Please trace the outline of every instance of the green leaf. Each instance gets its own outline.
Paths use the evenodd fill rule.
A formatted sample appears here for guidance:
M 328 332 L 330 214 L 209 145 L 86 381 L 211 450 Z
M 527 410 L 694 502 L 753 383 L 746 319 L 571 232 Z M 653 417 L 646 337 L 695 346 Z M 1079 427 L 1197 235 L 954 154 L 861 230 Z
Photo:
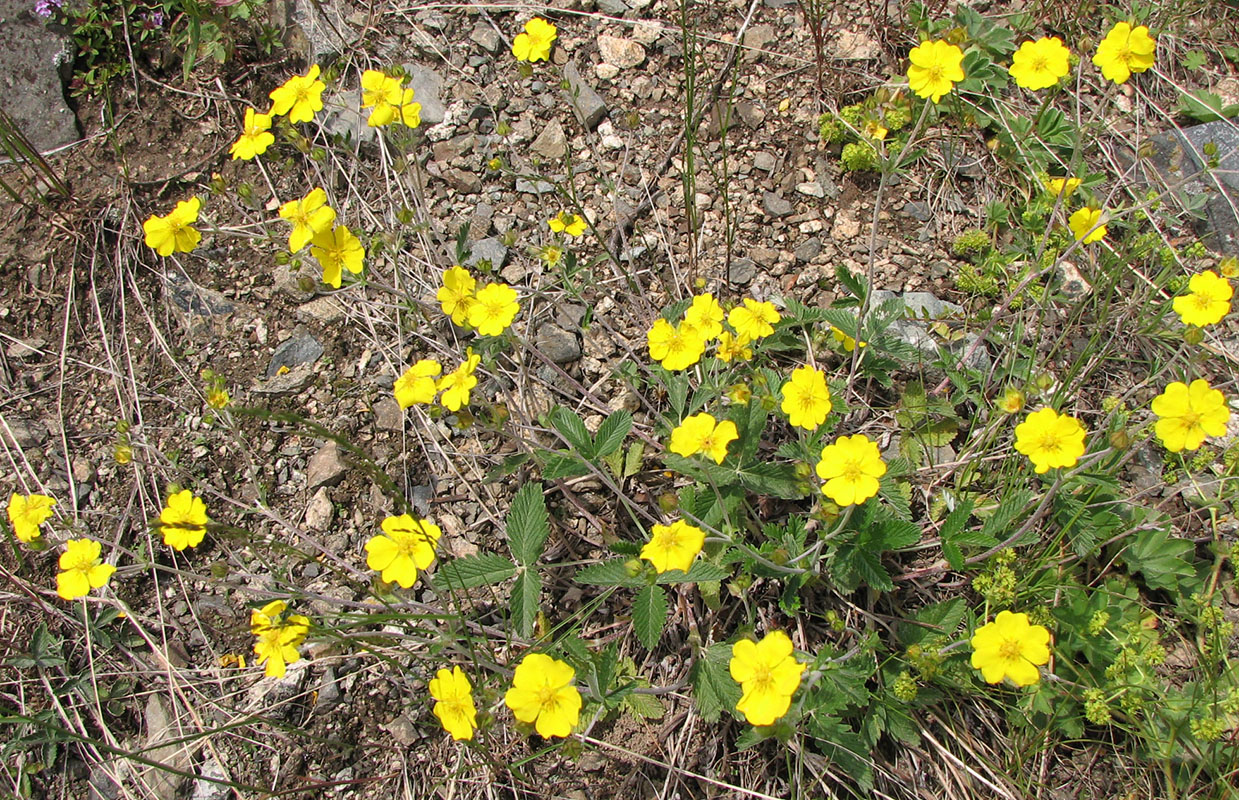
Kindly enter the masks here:
M 740 688 L 730 676 L 729 665 L 731 654 L 731 645 L 726 643 L 718 643 L 702 651 L 690 671 L 689 680 L 698 710 L 705 722 L 716 722 L 723 710 L 732 711 L 742 695 Z
M 513 586 L 510 603 L 512 611 L 512 621 L 520 636 L 529 638 L 532 634 L 539 608 L 541 585 L 540 577 L 536 571 L 532 569 L 525 568 L 520 570 Z
M 542 471 L 544 479 L 551 480 L 583 476 L 590 473 L 589 465 L 576 455 L 562 452 L 539 451 L 538 455 L 543 464 Z
M 611 586 L 620 586 L 634 588 L 646 585 L 646 580 L 639 575 L 633 576 L 629 574 L 625 560 L 617 559 L 588 566 L 577 572 L 573 579 L 578 583 L 588 585 Z
M 626 478 L 634 476 L 641 470 L 643 461 L 644 449 L 644 443 L 639 440 L 630 444 L 625 457 L 622 477 Z
M 633 604 L 633 625 L 638 638 L 646 649 L 652 651 L 657 645 L 667 618 L 667 603 L 664 589 L 656 585 L 650 585 L 641 590 L 636 597 Z
M 526 483 L 516 494 L 506 519 L 506 530 L 511 551 L 517 563 L 526 566 L 532 566 L 540 557 L 546 539 L 549 533 L 549 523 L 541 482 Z
M 1214 93 L 1202 90 L 1194 93 L 1182 95 L 1179 102 L 1178 112 L 1183 115 L 1188 116 L 1200 122 L 1207 122 L 1230 118 L 1239 114 L 1239 105 L 1232 104 L 1226 105 L 1221 97 Z
M 1147 529 L 1133 534 L 1120 555 L 1130 572 L 1142 574 L 1145 585 L 1152 589 L 1174 590 L 1178 587 L 1179 579 L 1191 577 L 1195 574 L 1190 561 L 1195 548 L 1191 541 L 1172 537 L 1167 530 Z
M 624 697 L 622 706 L 638 717 L 645 719 L 662 719 L 665 714 L 665 708 L 662 702 L 656 695 L 631 693 Z
M 781 499 L 796 500 L 805 497 L 804 482 L 797 477 L 795 466 L 789 463 L 758 462 L 739 471 L 736 476 L 739 480 L 740 485 L 757 494 L 777 497 Z
M 459 590 L 500 583 L 512 577 L 516 571 L 516 566 L 506 559 L 494 554 L 479 553 L 475 555 L 465 556 L 441 563 L 433 576 L 433 582 L 438 590 L 443 591 Z
M 863 302 L 867 293 L 867 289 L 863 277 L 859 275 L 855 275 L 844 265 L 841 262 L 836 265 L 836 276 L 839 281 L 847 291 L 859 300 Z
M 593 440 L 580 417 L 576 414 L 561 406 L 556 406 L 549 414 L 551 424 L 564 438 L 576 452 L 586 459 L 591 458 L 593 453 Z
M 1016 520 L 1022 517 L 1028 510 L 1028 506 L 1033 496 L 1031 491 L 1024 489 L 1014 489 L 999 503 L 991 515 L 985 521 L 977 537 L 982 541 L 990 541 L 990 545 L 977 545 L 981 546 L 992 546 L 1005 539 L 1010 533 Z M 963 533 L 957 540 L 958 544 L 975 543 L 963 541 Z
M 672 570 L 658 574 L 656 582 L 660 584 L 670 584 L 691 583 L 722 580 L 730 575 L 729 571 L 705 561 L 698 561 L 692 565 L 687 573 L 679 570 Z
M 629 412 L 621 409 L 611 414 L 601 423 L 595 436 L 590 458 L 605 457 L 619 450 L 631 429 L 633 420 Z
M 900 623 L 897 628 L 897 635 L 901 644 L 905 647 L 920 643 L 931 636 L 940 636 L 951 637 L 959 626 L 967 612 L 967 601 L 963 598 L 958 597 L 926 606 L 918 611 L 912 619 L 923 624 Z

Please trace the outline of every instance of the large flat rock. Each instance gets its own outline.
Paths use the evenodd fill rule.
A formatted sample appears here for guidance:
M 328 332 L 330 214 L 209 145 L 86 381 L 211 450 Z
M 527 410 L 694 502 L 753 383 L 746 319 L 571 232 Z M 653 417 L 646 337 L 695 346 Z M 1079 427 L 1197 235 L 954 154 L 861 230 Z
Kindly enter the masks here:
M 1220 120 L 1173 131 L 1154 138 L 1151 161 L 1170 186 L 1178 186 L 1177 193 L 1182 197 L 1203 194 L 1206 198 L 1201 236 L 1204 244 L 1214 251 L 1229 254 L 1239 252 L 1239 138 L 1238 120 Z
M 67 70 L 72 61 L 73 53 L 67 37 L 54 33 L 32 11 L 33 3 L 28 0 L 0 0 L 0 105 L 36 149 L 45 152 L 80 139 L 75 116 L 66 103 L 62 70 Z

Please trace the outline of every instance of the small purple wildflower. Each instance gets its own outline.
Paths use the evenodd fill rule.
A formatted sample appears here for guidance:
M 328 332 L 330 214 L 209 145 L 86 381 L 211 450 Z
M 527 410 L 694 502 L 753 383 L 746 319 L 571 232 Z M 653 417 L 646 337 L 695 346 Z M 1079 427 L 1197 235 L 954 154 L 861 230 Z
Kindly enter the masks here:
M 40 17 L 47 18 L 51 16 L 52 10 L 60 8 L 63 0 L 36 0 L 33 9 L 34 13 Z

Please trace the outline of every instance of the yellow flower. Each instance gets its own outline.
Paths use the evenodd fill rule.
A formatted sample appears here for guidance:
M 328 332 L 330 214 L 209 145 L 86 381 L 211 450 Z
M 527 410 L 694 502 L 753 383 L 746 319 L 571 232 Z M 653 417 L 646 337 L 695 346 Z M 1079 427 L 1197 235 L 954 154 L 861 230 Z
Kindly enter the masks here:
M 362 98 L 360 107 L 373 109 L 367 120 L 367 125 L 371 127 L 386 126 L 396 119 L 403 95 L 402 81 L 377 70 L 365 70 L 361 78 Z
M 1034 91 L 1053 86 L 1070 71 L 1070 53 L 1068 49 L 1058 37 L 1043 37 L 1035 41 L 1025 41 L 1014 54 L 1009 72 L 1019 86 Z
M 230 153 L 233 160 L 238 159 L 249 160 L 265 152 L 268 147 L 274 143 L 274 136 L 269 131 L 272 121 L 272 115 L 258 113 L 252 108 L 247 108 L 244 115 L 242 135 L 230 146 Z
M 397 517 L 391 516 L 384 519 L 381 526 L 386 535 L 377 535 L 368 540 L 365 546 L 367 553 L 367 565 L 372 569 L 380 572 L 383 580 L 389 583 L 396 583 L 406 589 L 411 588 L 416 581 L 418 570 L 425 570 L 434 560 L 435 546 L 442 533 L 440 528 L 426 520 L 416 520 L 407 513 Z
M 743 383 L 732 385 L 727 393 L 728 398 L 734 403 L 741 405 L 747 405 L 752 398 L 752 392 L 749 386 Z
M 768 726 L 787 713 L 792 697 L 799 686 L 806 665 L 797 661 L 793 653 L 793 644 L 784 632 L 775 630 L 758 642 L 747 639 L 736 642 L 733 646 L 729 669 L 731 676 L 741 687 L 743 694 L 736 707 L 753 726 Z
M 647 333 L 647 341 L 652 359 L 660 362 L 664 369 L 671 371 L 683 370 L 697 363 L 704 353 L 706 341 L 697 329 L 686 323 L 675 327 L 660 317 Z
M 738 306 L 732 309 L 728 316 L 728 322 L 738 335 L 753 341 L 766 337 L 774 332 L 773 325 L 780 321 L 780 314 L 770 302 L 760 302 L 750 298 L 745 298 L 742 306 Z
M 820 460 L 816 466 L 816 473 L 825 482 L 822 488 L 823 493 L 840 507 L 858 505 L 877 494 L 880 484 L 879 478 L 887 472 L 887 466 L 882 459 L 877 444 L 863 435 L 839 436 L 833 444 L 827 445 L 822 451 Z
M 518 61 L 527 61 L 532 62 L 549 59 L 552 44 L 557 36 L 556 26 L 538 17 L 534 17 L 526 23 L 523 33 L 518 34 L 513 41 L 512 50 L 513 54 Z
M 436 296 L 444 313 L 451 317 L 453 323 L 457 325 L 466 325 L 470 308 L 474 304 L 476 280 L 467 270 L 459 266 L 454 266 L 444 271 L 442 278 L 442 285 L 438 290 Z
M 659 574 L 673 569 L 688 572 L 696 556 L 701 552 L 705 538 L 705 531 L 680 520 L 668 525 L 653 524 L 650 541 L 645 544 L 640 552 L 640 557 L 650 562 Z
M 1203 379 L 1196 379 L 1189 386 L 1181 382 L 1171 382 L 1164 392 L 1152 401 L 1151 409 L 1159 418 L 1155 426 L 1156 435 L 1170 452 L 1196 451 L 1207 436 L 1222 436 L 1226 434 L 1230 411 L 1223 394 Z
M 52 507 L 57 504 L 54 498 L 40 494 L 22 495 L 13 492 L 7 507 L 8 518 L 17 539 L 24 543 L 28 543 L 42 535 L 38 527 L 52 515 Z
M 745 336 L 735 336 L 730 332 L 724 330 L 718 334 L 718 344 L 715 355 L 719 360 L 729 364 L 733 359 L 748 361 L 754 356 L 748 340 Z
M 971 658 L 972 667 L 980 670 L 985 681 L 995 685 L 1008 676 L 1017 686 L 1033 685 L 1041 679 L 1038 666 L 1048 663 L 1050 655 L 1049 647 L 1050 633 L 1044 626 L 1030 624 L 1028 615 L 1003 610 L 994 619 L 977 630 L 970 641 L 973 652 Z
M 404 409 L 416 404 L 428 404 L 432 402 L 438 390 L 435 377 L 441 373 L 442 368 L 440 363 L 434 360 L 422 359 L 405 371 L 394 385 L 394 395 L 400 407 Z
M 1051 408 L 1045 408 L 1031 414 L 1015 428 L 1015 449 L 1030 458 L 1038 474 L 1046 473 L 1050 468 L 1073 467 L 1084 453 L 1086 431 L 1079 421 L 1068 415 L 1060 415 Z
M 313 65 L 305 76 L 296 75 L 290 78 L 282 85 L 270 93 L 272 104 L 270 113 L 274 116 L 288 114 L 290 122 L 309 122 L 316 112 L 324 108 L 321 97 L 326 85 L 319 79 L 320 71 L 319 65 Z
M 206 402 L 209 407 L 218 410 L 226 408 L 230 401 L 230 396 L 227 390 L 222 387 L 215 387 L 208 390 L 206 397 Z
M 1132 74 L 1146 71 L 1153 66 L 1155 58 L 1154 53 L 1157 42 L 1149 36 L 1147 26 L 1140 26 L 1133 29 L 1128 22 L 1118 22 L 1108 33 L 1099 46 L 1092 60 L 1095 65 L 1101 68 L 1104 77 L 1118 84 L 1126 82 Z
M 433 712 L 454 740 L 472 740 L 476 726 L 476 708 L 473 701 L 471 683 L 458 665 L 449 670 L 442 667 L 428 685 L 429 694 L 436 700 Z
M 829 389 L 826 383 L 824 373 L 810 366 L 806 365 L 795 369 L 790 378 L 783 386 L 781 391 L 783 398 L 781 409 L 788 415 L 790 425 L 814 431 L 824 422 L 832 407 Z
M 998 406 L 1004 413 L 1011 414 L 1019 413 L 1024 408 L 1025 400 L 1025 394 L 1018 389 L 1010 388 L 1004 394 Z
M 196 248 L 201 239 L 201 233 L 191 226 L 197 220 L 201 202 L 196 196 L 178 203 L 173 211 L 162 217 L 152 215 L 143 225 L 146 245 L 152 248 L 161 256 L 167 256 L 175 252 L 189 252 Z
M 342 268 L 354 274 L 361 273 L 366 252 L 359 239 L 345 226 L 341 225 L 315 234 L 311 240 L 311 255 L 321 264 L 323 271 L 323 282 L 335 288 L 340 288 L 342 281 Z
M 725 459 L 729 443 L 739 438 L 735 422 L 725 420 L 717 424 L 714 417 L 707 413 L 700 413 L 688 417 L 672 431 L 669 450 L 673 453 L 686 457 L 703 452 L 719 464 Z
M 952 91 L 954 84 L 966 79 L 962 69 L 963 53 L 959 47 L 940 40 L 926 41 L 909 52 L 910 64 L 907 71 L 910 89 L 919 97 L 931 99 L 936 105 L 942 97 Z
M 585 219 L 574 214 L 566 212 L 561 213 L 547 221 L 551 230 L 556 233 L 565 233 L 572 237 L 579 237 L 587 230 L 587 223 Z
M 468 311 L 468 322 L 471 327 L 476 328 L 479 334 L 485 336 L 497 336 L 502 334 L 511 324 L 520 308 L 517 292 L 507 284 L 491 282 L 477 293 Z
M 1092 230 L 1101 220 L 1102 213 L 1101 209 L 1081 208 L 1072 214 L 1068 222 L 1075 238 L 1085 244 L 1093 243 L 1102 239 L 1107 234 L 1107 225 L 1100 225 L 1096 230 Z
M 845 352 L 854 352 L 858 345 L 856 340 L 837 327 L 832 326 L 832 335 L 836 342 L 842 346 Z M 862 348 L 867 347 L 867 342 L 862 341 L 858 344 Z
M 559 264 L 564 254 L 564 249 L 554 244 L 549 244 L 538 249 L 537 254 L 539 259 L 548 267 L 554 268 Z
M 196 496 L 189 490 L 183 490 L 169 496 L 160 516 L 160 527 L 164 544 L 178 551 L 199 546 L 204 538 L 208 521 L 204 501 Z
M 876 141 L 884 141 L 890 131 L 878 121 L 870 119 L 866 121 L 861 131 L 862 135 L 866 138 Z
M 289 237 L 289 252 L 298 252 L 309 243 L 315 235 L 330 230 L 336 219 L 336 212 L 328 205 L 325 191 L 321 187 L 314 189 L 301 199 L 285 202 L 279 209 L 280 217 L 292 223 L 293 227 Z
M 465 360 L 452 372 L 446 375 L 438 381 L 437 388 L 442 394 L 439 402 L 447 409 L 454 412 L 459 410 L 462 406 L 468 405 L 471 391 L 479 381 L 473 373 L 480 362 L 480 356 L 474 355 L 470 349 Z
M 684 321 L 696 329 L 701 336 L 708 340 L 718 337 L 723 331 L 724 312 L 722 307 L 710 292 L 702 295 L 694 296 L 690 306 L 685 312 Z
M 582 699 L 579 691 L 572 683 L 575 676 L 573 668 L 564 662 L 540 653 L 530 653 L 515 668 L 512 687 L 504 694 L 504 702 L 512 711 L 518 721 L 534 724 L 538 734 L 544 738 L 567 737 L 579 720 Z
M 251 612 L 251 633 L 257 637 L 253 649 L 257 657 L 257 664 L 265 666 L 265 676 L 281 678 L 286 674 L 286 665 L 299 661 L 301 657 L 297 648 L 303 643 L 309 629 L 309 619 L 302 615 L 283 616 L 288 605 L 283 601 L 277 600 L 269 603 L 260 610 L 256 609 Z
M 413 101 L 415 91 L 411 88 L 404 88 L 400 107 L 401 119 L 404 125 L 410 128 L 416 128 L 420 126 L 421 122 L 420 112 L 422 107 L 421 104 Z
M 86 539 L 72 539 L 65 542 L 65 552 L 60 555 L 58 564 L 61 571 L 57 576 L 57 593 L 62 599 L 71 600 L 86 596 L 91 589 L 105 586 L 116 569 L 113 565 L 101 563 L 101 544 L 95 541 Z
M 1213 271 L 1209 270 L 1190 277 L 1188 294 L 1176 297 L 1173 301 L 1173 309 L 1185 324 L 1202 327 L 1220 322 L 1230 311 L 1233 288 L 1230 282 Z
M 1049 194 L 1055 197 L 1062 195 L 1064 199 L 1070 196 L 1082 183 L 1081 178 L 1069 177 L 1060 177 L 1050 178 L 1048 177 L 1044 179 L 1044 184 Z

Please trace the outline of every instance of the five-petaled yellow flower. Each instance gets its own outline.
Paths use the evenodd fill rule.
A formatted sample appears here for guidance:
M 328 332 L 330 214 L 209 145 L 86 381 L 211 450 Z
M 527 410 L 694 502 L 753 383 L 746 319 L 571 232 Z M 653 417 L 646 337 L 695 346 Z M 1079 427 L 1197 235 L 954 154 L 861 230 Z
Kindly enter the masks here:
M 437 361 L 423 358 L 407 369 L 394 384 L 394 396 L 401 408 L 406 409 L 415 404 L 430 404 L 439 390 L 435 378 L 442 372 L 441 364 Z
M 1169 452 L 1196 451 L 1207 436 L 1225 436 L 1230 413 L 1224 395 L 1203 379 L 1196 379 L 1189 386 L 1181 382 L 1171 382 L 1164 392 L 1152 401 L 1151 409 L 1159 418 L 1155 426 L 1156 435 Z
M 1039 666 L 1048 663 L 1050 655 L 1049 645 L 1050 635 L 1046 627 L 1031 624 L 1027 615 L 1003 610 L 994 619 L 977 630 L 970 641 L 973 652 L 971 658 L 972 667 L 980 670 L 985 681 L 995 685 L 1008 676 L 1018 687 L 1032 685 L 1040 680 Z
M 402 81 L 377 70 L 364 70 L 361 79 L 362 96 L 360 107 L 373 109 L 367 120 L 367 125 L 371 127 L 387 126 L 397 118 L 403 95 Z
M 549 59 L 552 44 L 557 36 L 556 26 L 540 18 L 534 17 L 526 23 L 523 33 L 518 34 L 513 41 L 512 50 L 513 54 L 518 61 L 527 61 L 532 62 Z
M 497 336 L 502 334 L 511 324 L 520 308 L 517 292 L 511 287 L 502 283 L 492 282 L 477 292 L 468 311 L 468 324 L 484 336 Z
M 161 513 L 159 526 L 165 544 L 178 551 L 196 547 L 201 543 L 205 535 L 208 522 L 204 501 L 187 489 L 169 496 Z
M 816 474 L 825 482 L 822 488 L 823 493 L 839 506 L 859 505 L 877 494 L 880 484 L 879 478 L 887 472 L 887 466 L 882 459 L 877 444 L 863 435 L 839 436 L 835 442 L 823 448 L 820 461 L 816 464 Z
M 450 316 L 454 324 L 464 326 L 468 319 L 469 311 L 475 300 L 476 279 L 464 267 L 454 266 L 444 271 L 441 285 L 436 294 L 436 299 L 440 302 L 443 313 Z
M 1006 414 L 1015 414 L 1023 410 L 1025 403 L 1025 396 L 1023 392 L 1014 388 L 1007 388 L 997 406 Z
M 201 202 L 196 196 L 187 200 L 178 202 L 173 211 L 162 217 L 153 215 L 143 223 L 146 245 L 152 248 L 161 256 L 168 256 L 175 252 L 189 252 L 196 248 L 202 238 L 200 232 L 192 226 L 197 220 Z
M 476 726 L 476 709 L 472 696 L 472 688 L 468 678 L 458 665 L 450 670 L 443 668 L 438 670 L 435 678 L 428 683 L 428 691 L 435 700 L 433 712 L 454 740 L 472 740 Z
M 262 609 L 253 609 L 251 615 L 251 632 L 257 638 L 253 647 L 259 665 L 265 664 L 265 676 L 279 678 L 285 676 L 287 664 L 298 662 L 301 657 L 298 648 L 304 641 L 309 629 L 310 621 L 306 616 L 295 614 L 284 616 L 288 604 L 281 600 L 268 602 Z
M 1147 25 L 1134 28 L 1127 22 L 1118 22 L 1108 33 L 1100 44 L 1092 60 L 1095 65 L 1101 68 L 1104 77 L 1118 84 L 1126 82 L 1132 74 L 1146 71 L 1154 65 L 1156 42 L 1149 34 Z
M 427 520 L 414 519 L 410 514 L 386 517 L 381 524 L 384 534 L 377 535 L 368 540 L 365 546 L 367 553 L 367 565 L 372 569 L 380 572 L 383 580 L 389 583 L 397 583 L 403 588 L 411 588 L 414 584 L 419 570 L 425 570 L 434 560 L 435 546 L 442 533 L 440 528 Z
M 781 408 L 788 417 L 790 425 L 812 431 L 817 429 L 825 420 L 832 408 L 829 389 L 826 382 L 824 373 L 811 366 L 805 365 L 795 369 L 781 391 L 783 398 Z
M 1079 421 L 1068 415 L 1061 415 L 1050 408 L 1044 408 L 1031 414 L 1015 428 L 1015 449 L 1030 458 L 1038 474 L 1046 473 L 1050 468 L 1073 467 L 1084 453 L 1086 431 Z
M 749 340 L 743 336 L 735 336 L 729 331 L 724 330 L 718 334 L 718 345 L 714 355 L 720 360 L 728 364 L 734 359 L 749 361 L 753 355 L 752 349 L 749 345 Z
M 1055 197 L 1062 195 L 1064 199 L 1070 196 L 1082 183 L 1081 178 L 1071 177 L 1045 177 L 1044 184 L 1048 193 Z
M 272 104 L 270 114 L 275 116 L 287 114 L 291 122 L 309 122 L 315 114 L 323 108 L 322 95 L 326 85 L 319 79 L 320 69 L 317 64 L 311 67 L 305 76 L 295 75 L 270 93 Z
M 939 40 L 930 40 L 910 50 L 909 56 L 910 64 L 907 71 L 910 89 L 919 97 L 931 99 L 936 105 L 943 96 L 951 92 L 955 84 L 966 79 L 962 68 L 963 52 L 958 46 Z
M 7 507 L 7 514 L 16 538 L 23 543 L 29 543 L 41 535 L 39 526 L 52 516 L 52 507 L 57 504 L 54 498 L 39 494 L 24 495 L 13 493 Z
M 780 315 L 772 303 L 766 302 L 760 302 L 751 298 L 746 298 L 741 306 L 733 308 L 727 318 L 728 322 L 738 335 L 753 341 L 769 336 L 774 332 L 773 325 L 780 321 Z
M 799 686 L 806 665 L 797 661 L 793 653 L 793 645 L 786 633 L 777 630 L 769 633 L 759 643 L 744 638 L 733 645 L 729 668 L 731 676 L 741 687 L 743 694 L 736 707 L 753 726 L 769 726 L 788 712 L 792 697 Z
M 579 690 L 572 684 L 576 673 L 569 664 L 540 653 L 530 653 L 515 668 L 512 686 L 504 695 L 504 702 L 519 721 L 534 724 L 537 733 L 544 738 L 567 737 L 579 720 L 582 699 Z
M 99 588 L 107 584 L 116 568 L 109 564 L 101 563 L 101 546 L 99 542 L 86 539 L 72 539 L 65 542 L 65 550 L 59 558 L 59 567 L 61 571 L 57 576 L 57 593 L 62 599 L 71 600 L 85 596 L 94 588 Z
M 1102 213 L 1101 209 L 1094 209 L 1085 207 L 1078 210 L 1071 215 L 1068 221 L 1069 226 L 1075 238 L 1083 244 L 1089 244 L 1101 240 L 1107 234 L 1107 225 L 1097 225 L 1101 221 Z
M 454 412 L 469 404 L 471 390 L 477 385 L 478 380 L 474 373 L 480 361 L 480 355 L 474 355 L 471 348 L 466 351 L 466 358 L 454 371 L 443 376 L 437 383 L 437 388 L 441 393 L 440 402 L 444 408 Z
M 359 275 L 362 271 L 366 252 L 357 236 L 352 233 L 347 226 L 341 225 L 316 233 L 311 240 L 311 255 L 322 265 L 324 283 L 334 288 L 340 288 L 342 281 L 342 270 L 346 269 L 351 273 Z
M 714 417 L 707 413 L 700 413 L 688 417 L 672 431 L 669 448 L 671 452 L 688 458 L 697 453 L 704 453 L 720 465 L 725 458 L 729 443 L 738 438 L 738 431 L 734 422 L 727 420 L 717 423 Z
M 652 526 L 650 541 L 645 544 L 640 552 L 640 557 L 650 562 L 659 574 L 673 569 L 688 572 L 696 556 L 701 552 L 705 538 L 704 531 L 681 520 L 668 525 L 656 524 Z
M 1070 52 L 1058 37 L 1043 37 L 1035 41 L 1025 41 L 1013 55 L 1009 73 L 1020 87 L 1034 91 L 1053 86 L 1069 73 Z
M 310 191 L 305 197 L 282 204 L 279 210 L 280 217 L 292 223 L 293 227 L 289 237 L 289 252 L 298 252 L 309 243 L 315 235 L 330 230 L 336 219 L 336 212 L 328 205 L 325 191 L 320 186 Z
M 230 153 L 233 160 L 238 159 L 249 160 L 265 152 L 268 147 L 274 143 L 274 135 L 269 132 L 273 120 L 271 115 L 258 113 L 252 108 L 247 108 L 244 115 L 242 135 L 230 146 Z
M 684 320 L 701 334 L 707 341 L 720 336 L 723 331 L 724 310 L 717 300 L 709 293 L 694 296 L 691 304 L 684 314 Z
M 656 320 L 647 334 L 647 340 L 651 357 L 669 371 L 683 370 L 697 363 L 705 352 L 706 340 L 697 329 L 686 323 L 674 326 L 664 319 Z
M 548 220 L 548 225 L 553 232 L 558 233 L 565 233 L 569 236 L 574 237 L 579 237 L 584 234 L 587 228 L 587 223 L 585 219 L 574 214 L 565 211 Z
M 1202 327 L 1218 323 L 1230 312 L 1233 288 L 1229 281 L 1210 270 L 1191 276 L 1188 287 L 1190 293 L 1174 298 L 1172 307 L 1185 324 Z

